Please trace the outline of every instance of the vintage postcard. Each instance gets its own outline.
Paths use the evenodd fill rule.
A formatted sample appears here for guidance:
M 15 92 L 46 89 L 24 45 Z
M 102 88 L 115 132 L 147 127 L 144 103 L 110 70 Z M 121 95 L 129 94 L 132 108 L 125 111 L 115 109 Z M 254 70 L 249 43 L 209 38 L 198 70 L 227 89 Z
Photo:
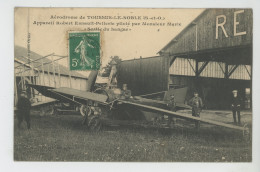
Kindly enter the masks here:
M 116 162 L 252 162 L 252 108 L 253 10 L 247 8 L 189 9 L 115 8 L 34 8 L 16 7 L 14 11 L 14 142 L 14 161 L 75 161 Z

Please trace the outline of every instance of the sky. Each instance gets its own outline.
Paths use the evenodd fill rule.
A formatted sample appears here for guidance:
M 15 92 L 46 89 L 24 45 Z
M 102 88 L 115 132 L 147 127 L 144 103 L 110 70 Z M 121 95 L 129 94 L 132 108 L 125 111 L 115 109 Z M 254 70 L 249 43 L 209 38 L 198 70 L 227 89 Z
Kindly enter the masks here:
M 101 35 L 102 39 L 102 44 L 101 48 L 102 54 L 102 65 L 104 66 L 109 61 L 109 57 L 114 56 L 118 56 L 123 60 L 125 60 L 143 57 L 144 58 L 158 55 L 157 53 L 205 9 L 202 9 L 131 9 L 123 9 L 101 8 L 97 9 L 93 8 L 29 8 L 15 8 L 15 45 L 27 47 L 27 37 L 28 27 L 31 36 L 30 43 L 30 49 L 35 52 L 43 56 L 49 54 L 54 53 L 60 55 L 68 55 L 67 42 L 67 33 L 70 29 L 74 31 L 81 30 L 93 29 L 98 26 L 82 25 L 84 26 L 74 25 L 37 25 L 32 23 L 38 22 L 63 21 L 68 22 L 72 21 L 87 22 L 113 22 L 116 24 L 130 23 L 130 25 L 108 26 L 106 25 L 97 27 L 104 29 L 104 27 L 111 28 L 131 29 L 131 31 L 103 31 Z M 104 20 L 87 18 L 90 16 L 93 18 L 93 16 L 147 16 L 150 20 L 127 19 L 123 20 L 109 19 Z M 82 16 L 86 19 L 79 20 L 65 19 L 51 19 L 51 16 L 58 16 L 62 17 L 71 16 Z M 165 25 L 169 22 L 175 24 L 175 26 L 147 26 L 141 24 L 144 22 L 156 24 L 165 23 Z M 66 66 L 68 60 L 64 60 L 59 62 Z M 136 24 L 140 23 L 140 26 L 131 26 L 135 23 Z

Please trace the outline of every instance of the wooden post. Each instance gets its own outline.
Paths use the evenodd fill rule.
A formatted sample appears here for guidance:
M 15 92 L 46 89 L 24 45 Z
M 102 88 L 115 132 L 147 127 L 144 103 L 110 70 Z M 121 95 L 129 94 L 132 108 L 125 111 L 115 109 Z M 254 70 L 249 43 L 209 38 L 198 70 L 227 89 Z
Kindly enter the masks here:
M 61 87 L 61 81 L 60 70 L 60 66 L 58 62 L 58 71 L 59 83 L 59 87 Z
M 25 65 L 23 65 L 23 71 L 22 75 L 23 79 L 23 90 L 26 90 L 25 81 L 24 70 L 25 72 Z
M 53 56 L 51 56 L 52 62 L 53 73 L 54 83 L 54 87 L 56 87 L 55 73 L 55 68 L 53 58 Z
M 43 84 L 41 84 L 45 86 L 45 73 L 44 68 L 43 59 L 41 59 L 41 65 L 43 78 Z M 46 102 L 46 97 L 44 95 L 44 99 Z
M 199 63 L 197 59 L 196 60 L 195 73 L 195 89 L 198 89 L 199 85 Z
M 29 77 L 30 77 L 29 81 L 32 82 L 33 73 L 32 69 L 33 70 L 31 67 L 31 63 L 30 50 L 30 34 L 29 30 L 30 24 L 30 19 L 29 15 L 30 17 L 29 7 L 28 9 L 27 24 L 27 50 L 28 64 L 29 68 L 31 68 Z M 31 98 L 33 98 L 33 89 L 32 87 L 30 88 Z
M 39 81 L 39 85 L 41 85 L 41 75 L 39 71 L 40 70 L 37 70 Z
M 36 84 L 35 81 L 34 74 L 35 76 L 34 67 L 33 63 L 31 63 L 32 73 L 33 73 L 32 80 L 32 84 Z
M 195 42 L 196 40 L 196 45 L 195 50 L 198 51 L 198 37 L 197 24 L 195 25 L 196 31 L 196 39 Z
M 161 69 L 165 72 L 162 74 L 166 76 L 164 83 L 165 81 L 165 85 L 164 89 L 169 90 L 170 88 L 169 84 L 170 82 L 170 75 L 169 71 L 171 66 L 170 62 L 171 64 L 170 60 L 171 62 L 171 58 L 170 54 L 164 54 L 162 58 L 163 58 L 163 63 L 165 64 L 161 67 L 164 69 Z
M 43 85 L 45 85 L 45 80 L 44 76 L 45 72 L 44 69 L 43 58 L 41 61 L 41 65 L 43 76 Z
M 23 77 L 23 72 L 21 68 L 19 70 L 20 77 L 20 81 L 22 90 L 23 90 L 23 80 L 22 75 Z
M 48 80 L 49 86 L 51 86 L 50 79 L 50 74 L 49 63 L 48 66 Z
M 70 88 L 72 88 L 71 75 L 71 71 L 69 71 L 69 76 Z
M 233 65 L 231 69 L 230 70 L 229 72 L 228 70 L 228 78 L 232 75 L 239 65 Z
M 225 63 L 225 75 L 224 75 L 226 80 L 227 79 L 230 78 L 228 76 L 229 72 L 228 69 L 228 65 L 229 64 Z
M 71 77 L 71 73 L 70 68 L 68 60 L 67 63 L 69 71 L 69 84 L 70 88 L 72 88 Z
M 31 68 L 30 73 L 30 80 L 32 83 L 33 73 L 33 69 L 30 64 L 29 62 L 29 67 Z M 31 86 L 30 90 L 31 94 L 31 98 L 33 98 L 33 88 Z
M 199 73 L 198 70 L 198 60 L 196 60 L 196 66 L 195 71 L 195 75 L 197 78 Z
M 37 71 L 39 79 L 39 85 L 41 85 L 41 75 L 38 69 Z M 40 93 L 39 92 L 40 96 L 40 100 L 42 101 L 42 94 Z

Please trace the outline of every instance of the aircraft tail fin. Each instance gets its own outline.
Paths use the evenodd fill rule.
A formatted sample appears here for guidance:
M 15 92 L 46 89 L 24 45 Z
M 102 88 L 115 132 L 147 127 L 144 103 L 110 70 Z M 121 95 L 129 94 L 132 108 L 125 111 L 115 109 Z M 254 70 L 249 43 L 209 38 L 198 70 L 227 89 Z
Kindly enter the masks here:
M 176 104 L 177 103 L 181 103 L 184 104 L 188 89 L 188 87 L 181 87 L 183 88 L 170 89 L 169 91 L 165 92 L 165 94 L 163 100 L 165 101 L 170 99 L 170 95 L 174 95 L 175 99 Z

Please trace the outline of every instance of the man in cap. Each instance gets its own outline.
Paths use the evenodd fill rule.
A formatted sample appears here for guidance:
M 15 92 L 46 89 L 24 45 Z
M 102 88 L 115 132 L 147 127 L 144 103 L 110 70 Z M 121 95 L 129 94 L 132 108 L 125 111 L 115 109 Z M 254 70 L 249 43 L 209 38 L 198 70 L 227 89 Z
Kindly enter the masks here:
M 131 90 L 128 90 L 127 88 L 127 84 L 123 84 L 123 88 L 121 96 L 122 99 L 129 99 L 131 96 Z
M 27 124 L 27 129 L 30 129 L 30 115 L 31 103 L 29 99 L 28 100 L 27 95 L 25 91 L 22 91 L 22 92 L 18 100 L 17 105 L 17 110 L 18 126 L 19 130 L 20 129 L 21 124 L 23 120 L 24 118 Z
M 236 90 L 234 90 L 232 91 L 233 95 L 231 102 L 232 103 L 231 106 L 233 114 L 234 124 L 236 124 L 237 126 L 236 113 L 238 117 L 238 124 L 241 125 L 240 117 L 241 101 L 240 97 L 238 97 L 238 91 Z
M 176 104 L 174 94 L 170 95 L 170 98 L 167 102 L 167 107 L 168 107 L 170 111 L 176 112 Z M 176 118 L 171 117 L 173 116 L 168 116 L 168 124 L 170 127 L 171 123 L 175 124 L 176 122 Z
M 202 109 L 203 105 L 202 99 L 198 96 L 198 92 L 196 90 L 194 93 L 194 97 L 189 100 L 189 105 L 192 106 L 192 116 L 196 117 L 200 117 L 200 113 Z M 200 125 L 200 121 L 195 121 L 195 125 L 196 129 L 199 129 Z

